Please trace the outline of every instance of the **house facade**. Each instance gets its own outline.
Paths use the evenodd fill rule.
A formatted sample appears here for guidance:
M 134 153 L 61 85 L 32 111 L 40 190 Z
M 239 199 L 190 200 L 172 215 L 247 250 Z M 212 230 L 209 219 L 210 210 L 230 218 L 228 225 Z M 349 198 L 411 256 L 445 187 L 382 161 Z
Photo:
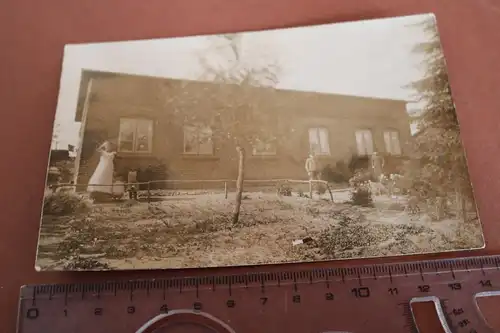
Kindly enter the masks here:
M 95 77 L 82 83 L 75 121 L 82 122 L 76 169 L 76 184 L 86 184 L 99 160 L 96 148 L 106 139 L 116 144 L 117 154 L 115 168 L 119 174 L 126 174 L 127 170 L 157 165 L 165 166 L 169 179 L 182 180 L 202 180 L 235 179 L 237 175 L 238 159 L 235 143 L 229 136 L 220 135 L 218 128 L 228 126 L 217 121 L 223 104 L 234 103 L 233 109 L 243 108 L 251 104 L 267 117 L 259 122 L 241 119 L 239 123 L 245 125 L 244 131 L 265 127 L 271 132 L 279 129 L 272 140 L 253 140 L 249 142 L 240 142 L 246 149 L 246 179 L 274 179 L 278 178 L 307 179 L 304 167 L 305 160 L 311 151 L 315 153 L 321 165 L 334 165 L 339 161 L 347 162 L 354 156 L 369 156 L 375 151 L 387 156 L 401 157 L 405 155 L 405 144 L 411 136 L 409 117 L 406 110 L 406 101 L 261 88 L 240 91 L 237 85 L 230 88 L 212 83 L 176 80 L 141 76 L 116 74 Z M 201 115 L 206 122 L 190 115 Z

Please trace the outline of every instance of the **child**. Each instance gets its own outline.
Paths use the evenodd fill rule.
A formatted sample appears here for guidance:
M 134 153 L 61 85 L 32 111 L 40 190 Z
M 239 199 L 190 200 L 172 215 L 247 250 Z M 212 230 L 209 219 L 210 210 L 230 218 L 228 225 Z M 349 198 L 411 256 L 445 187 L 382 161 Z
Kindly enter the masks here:
M 127 179 L 128 185 L 129 199 L 132 199 L 137 200 L 137 188 L 135 183 L 137 183 L 137 170 L 131 169 L 128 173 L 128 181 Z

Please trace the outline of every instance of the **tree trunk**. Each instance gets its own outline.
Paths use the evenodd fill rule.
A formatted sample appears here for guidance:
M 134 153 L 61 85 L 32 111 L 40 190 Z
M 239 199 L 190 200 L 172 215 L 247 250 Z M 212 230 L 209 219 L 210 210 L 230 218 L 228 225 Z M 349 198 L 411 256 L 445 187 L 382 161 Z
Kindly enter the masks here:
M 238 146 L 236 149 L 238 153 L 239 160 L 238 165 L 238 176 L 236 184 L 237 189 L 235 203 L 234 207 L 232 220 L 233 224 L 238 223 L 243 191 L 244 174 L 245 160 L 245 152 L 243 148 Z

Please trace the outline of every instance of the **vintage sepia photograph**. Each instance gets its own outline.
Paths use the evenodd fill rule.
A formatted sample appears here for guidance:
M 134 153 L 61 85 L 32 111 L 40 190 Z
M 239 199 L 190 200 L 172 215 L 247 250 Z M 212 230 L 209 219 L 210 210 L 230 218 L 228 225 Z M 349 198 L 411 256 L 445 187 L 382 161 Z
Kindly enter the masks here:
M 43 202 L 36 266 L 37 270 L 91 270 L 168 269 L 272 264 L 401 255 L 476 249 L 484 247 L 482 229 L 468 172 L 466 158 L 435 17 L 432 13 L 411 16 L 273 30 L 148 40 L 66 45 Z

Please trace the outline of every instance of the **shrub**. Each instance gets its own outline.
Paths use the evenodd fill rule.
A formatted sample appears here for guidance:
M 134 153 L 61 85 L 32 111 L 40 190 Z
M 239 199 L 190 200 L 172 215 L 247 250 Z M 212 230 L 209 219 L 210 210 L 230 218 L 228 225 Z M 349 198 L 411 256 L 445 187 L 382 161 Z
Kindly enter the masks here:
M 284 196 L 292 196 L 292 189 L 290 185 L 286 184 L 282 184 L 278 186 L 278 190 L 277 191 L 279 195 Z
M 326 185 L 323 183 L 317 183 L 313 185 L 316 187 L 316 193 L 319 195 L 321 195 L 325 193 L 327 189 Z
M 369 183 L 366 172 L 357 172 L 349 181 L 351 188 L 351 203 L 355 205 L 366 207 L 373 207 L 373 200 L 371 191 Z
M 321 172 L 322 180 L 335 183 L 340 183 L 344 182 L 348 180 L 348 178 L 346 179 L 344 173 L 343 175 L 340 171 L 328 164 L 323 168 Z
M 364 247 L 376 244 L 377 238 L 371 227 L 368 225 L 361 223 L 361 217 L 351 217 L 339 212 L 332 214 L 332 218 L 338 221 L 338 225 L 332 225 L 321 231 L 318 237 L 318 245 L 324 255 L 328 258 L 335 258 L 343 255 L 342 252 L 352 250 L 358 247 Z
M 352 177 L 352 173 L 349 168 L 344 161 L 337 161 L 334 167 L 329 164 L 325 166 L 322 170 L 321 175 L 322 180 L 335 183 L 346 183 Z
M 367 156 L 361 156 L 353 155 L 350 160 L 347 167 L 350 170 L 351 174 L 355 174 L 357 171 L 361 170 L 365 170 L 369 168 L 369 164 L 370 158 Z
M 43 212 L 44 215 L 67 215 L 81 213 L 87 211 L 90 207 L 89 201 L 83 198 L 79 195 L 73 192 L 65 192 L 62 191 L 58 192 L 48 192 L 44 195 Z
M 159 161 L 157 163 L 148 165 L 146 168 L 138 170 L 137 178 L 138 182 L 145 183 L 151 181 L 163 180 L 167 180 L 168 178 L 167 166 L 163 162 Z M 164 182 L 159 182 L 157 183 L 151 183 L 150 188 L 151 190 L 156 189 L 163 189 L 167 188 L 166 183 Z M 146 184 L 141 184 L 139 187 L 140 190 L 146 190 L 149 186 Z
M 78 256 L 72 256 L 67 259 L 63 261 L 63 269 L 71 271 L 86 270 L 107 270 L 111 267 L 106 263 L 101 262 L 93 258 L 90 258 Z
M 47 173 L 47 178 L 46 182 L 51 185 L 53 184 L 57 184 L 61 178 L 60 173 L 60 172 L 57 167 L 50 167 Z
M 348 181 L 353 175 L 353 171 L 352 173 L 348 166 L 343 160 L 339 160 L 338 162 L 337 160 L 335 167 L 337 171 L 338 172 L 343 175 L 344 181 L 344 182 L 348 182 Z

